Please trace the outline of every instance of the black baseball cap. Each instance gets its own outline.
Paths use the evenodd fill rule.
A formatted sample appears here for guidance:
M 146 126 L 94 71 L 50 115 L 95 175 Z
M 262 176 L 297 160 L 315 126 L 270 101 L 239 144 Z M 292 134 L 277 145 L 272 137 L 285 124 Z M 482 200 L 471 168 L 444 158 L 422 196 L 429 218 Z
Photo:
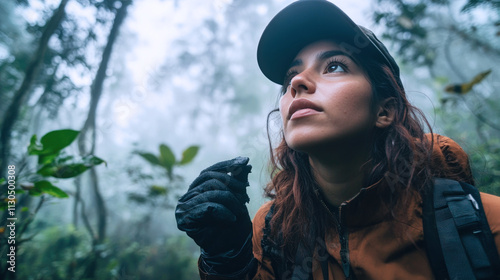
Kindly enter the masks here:
M 318 40 L 332 39 L 338 43 L 347 53 L 355 55 L 369 56 L 390 68 L 397 80 L 401 84 L 398 65 L 383 44 L 370 30 L 358 25 L 338 7 L 332 3 L 325 0 L 299 0 L 289 5 L 282 10 L 269 22 L 260 39 L 257 50 L 257 58 L 259 66 L 264 75 L 273 82 L 282 85 L 287 71 L 292 61 L 302 48 Z

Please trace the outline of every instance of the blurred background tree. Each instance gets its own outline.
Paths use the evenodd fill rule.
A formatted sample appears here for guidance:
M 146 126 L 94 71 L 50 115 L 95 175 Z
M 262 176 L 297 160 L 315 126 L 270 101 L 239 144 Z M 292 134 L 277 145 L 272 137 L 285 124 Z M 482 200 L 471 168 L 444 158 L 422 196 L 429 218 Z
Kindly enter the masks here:
M 399 60 L 403 63 L 404 79 L 419 81 L 417 91 L 428 91 L 433 103 L 434 118 L 434 130 L 455 140 L 468 152 L 477 186 L 483 191 L 500 195 L 500 100 L 499 96 L 500 62 L 500 2 L 484 0 L 451 1 L 441 0 L 403 1 L 399 0 L 376 0 L 373 11 L 373 22 L 383 28 L 383 37 L 395 51 Z M 417 84 L 408 87 L 410 95 L 417 95 L 413 90 Z

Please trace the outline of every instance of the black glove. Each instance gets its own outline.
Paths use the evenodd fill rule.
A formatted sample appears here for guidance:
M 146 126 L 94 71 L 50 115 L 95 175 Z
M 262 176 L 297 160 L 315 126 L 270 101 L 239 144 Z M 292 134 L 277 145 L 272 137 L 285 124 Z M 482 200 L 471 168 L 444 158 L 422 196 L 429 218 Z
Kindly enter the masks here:
M 250 201 L 245 189 L 248 185 L 248 174 L 251 170 L 251 165 L 247 165 L 249 158 L 238 157 L 231 160 L 220 162 L 202 171 L 190 186 L 187 193 L 181 197 L 175 211 L 178 228 L 188 234 L 202 249 L 202 267 L 207 273 L 222 274 L 230 274 L 237 273 L 249 265 L 253 258 L 251 237 L 252 233 L 252 224 L 245 203 Z

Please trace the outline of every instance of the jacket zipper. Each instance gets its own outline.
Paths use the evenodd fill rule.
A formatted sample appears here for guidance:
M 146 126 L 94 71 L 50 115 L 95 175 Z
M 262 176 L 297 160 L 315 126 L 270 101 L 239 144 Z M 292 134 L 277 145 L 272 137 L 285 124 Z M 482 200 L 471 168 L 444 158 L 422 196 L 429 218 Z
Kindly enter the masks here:
M 343 202 L 339 208 L 338 217 L 335 216 L 326 205 L 322 199 L 320 199 L 321 203 L 331 216 L 334 220 L 338 221 L 336 224 L 341 246 L 340 255 L 341 257 L 342 267 L 346 280 L 350 280 L 351 278 L 350 272 L 351 272 L 349 255 L 348 238 L 349 238 L 348 233 L 348 228 L 341 225 L 343 224 L 342 207 L 347 204 Z
M 353 280 L 357 278 L 352 275 L 351 277 L 351 267 L 349 253 L 349 234 L 347 226 L 343 226 L 344 218 L 342 208 L 348 204 L 344 202 L 339 206 L 338 219 L 335 216 L 326 205 L 319 195 L 319 190 L 315 190 L 321 203 L 328 212 L 332 217 L 333 219 L 338 221 L 337 226 L 337 230 L 339 235 L 340 243 L 341 247 L 340 254 L 342 265 L 342 267 L 346 280 Z M 364 192 L 363 188 L 359 193 L 354 196 L 351 200 L 354 199 Z

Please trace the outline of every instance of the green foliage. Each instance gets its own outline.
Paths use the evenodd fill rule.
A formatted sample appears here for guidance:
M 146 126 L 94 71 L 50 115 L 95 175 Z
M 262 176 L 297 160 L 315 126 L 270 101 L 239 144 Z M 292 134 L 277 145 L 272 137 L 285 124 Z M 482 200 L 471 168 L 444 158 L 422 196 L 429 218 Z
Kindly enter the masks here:
M 128 199 L 138 204 L 156 206 L 160 204 L 164 207 L 170 208 L 171 206 L 168 202 L 164 203 L 160 203 L 160 201 L 165 201 L 161 198 L 167 198 L 171 192 L 175 187 L 178 182 L 182 181 L 182 177 L 175 174 L 175 167 L 184 166 L 192 162 L 198 153 L 200 147 L 195 145 L 187 147 L 182 153 L 181 159 L 177 161 L 177 158 L 170 147 L 165 144 L 159 144 L 159 152 L 157 155 L 147 152 L 134 152 L 154 167 L 160 167 L 166 172 L 162 173 L 162 180 L 167 180 L 167 185 L 152 183 L 145 186 L 146 192 L 134 192 L 128 194 Z M 135 181 L 150 181 L 154 176 L 141 173 L 133 175 L 137 177 Z
M 450 17 L 452 6 L 459 3 L 445 0 L 404 1 L 396 0 L 376 0 L 379 4 L 373 13 L 373 19 L 375 23 L 386 27 L 382 37 L 391 41 L 403 62 L 418 66 L 432 66 L 440 54 L 438 49 L 443 45 L 429 41 L 429 34 L 435 34 L 438 30 L 445 33 L 437 37 L 441 40 L 444 38 L 462 38 L 479 48 L 498 53 L 499 50 L 490 45 L 489 41 L 482 38 L 475 33 L 476 28 L 473 22 L 468 18 L 465 25 L 461 25 L 459 21 L 447 21 Z M 496 1 L 480 0 L 469 0 L 460 10 L 462 14 L 470 12 L 471 10 L 481 6 L 488 6 L 498 10 L 500 7 L 500 2 Z M 393 9 L 387 8 L 389 5 Z
M 92 167 L 105 163 L 104 160 L 92 155 L 81 158 L 74 156 L 65 154 L 64 149 L 68 147 L 75 140 L 79 133 L 78 131 L 66 129 L 47 132 L 38 143 L 36 134 L 32 136 L 27 150 L 29 155 L 38 157 L 37 161 L 39 166 L 35 174 L 30 174 L 25 177 L 32 179 L 31 183 L 25 183 L 24 189 L 27 190 L 28 195 L 36 197 L 46 194 L 58 198 L 69 198 L 67 193 L 48 180 L 51 178 L 58 178 L 63 179 L 76 177 Z M 4 210 L 8 206 L 4 196 L 0 196 L 0 210 Z M 23 194 L 25 190 L 17 188 L 15 193 L 18 195 Z M 0 185 L 5 184 L 5 179 L 0 178 Z
M 137 154 L 144 158 L 145 160 L 154 165 L 162 166 L 159 159 L 154 155 L 150 153 L 142 153 L 138 152 Z
M 170 175 L 174 166 L 185 165 L 191 162 L 196 156 L 199 150 L 199 146 L 191 146 L 186 149 L 182 152 L 182 157 L 180 161 L 176 160 L 176 157 L 169 146 L 165 144 L 161 144 L 159 147 L 159 155 L 155 155 L 151 153 L 145 152 L 135 152 L 140 156 L 151 164 L 157 166 L 163 167 Z
M 40 145 L 36 141 L 38 136 L 33 135 L 30 142 L 30 146 L 28 148 L 28 153 L 31 155 L 45 155 L 56 154 L 60 152 L 64 148 L 68 146 L 75 140 L 79 133 L 79 131 L 67 129 L 57 130 L 49 132 L 43 136 L 40 140 Z M 43 163 L 42 161 L 38 163 Z
M 180 162 L 179 163 L 180 165 L 184 165 L 189 163 L 194 159 L 197 154 L 199 150 L 199 146 L 189 146 L 182 154 L 182 158 Z
M 175 180 L 174 171 L 174 166 L 180 166 L 188 164 L 195 158 L 199 150 L 199 146 L 191 146 L 187 148 L 182 152 L 182 156 L 181 160 L 177 160 L 175 155 L 169 146 L 165 144 L 160 144 L 159 149 L 159 154 L 157 155 L 147 152 L 142 152 L 136 151 L 135 153 L 139 155 L 149 163 L 154 166 L 162 167 L 165 170 L 169 180 L 174 181 Z
M 168 191 L 168 189 L 164 187 L 160 186 L 153 185 L 149 187 L 148 196 L 154 197 L 157 196 L 167 195 Z
M 73 156 L 63 156 L 52 159 L 54 160 L 46 164 L 41 167 L 37 172 L 39 174 L 43 176 L 58 178 L 72 178 L 77 176 L 81 174 L 87 170 L 95 166 L 96 166 L 106 162 L 98 157 L 92 156 L 88 156 L 80 158 Z
M 476 181 L 476 185 L 483 192 L 500 195 L 500 186 L 498 183 L 500 180 L 500 139 L 498 138 L 487 139 L 487 142 L 474 148 L 476 149 L 470 153 L 469 153 L 472 166 Z
M 387 28 L 382 37 L 389 40 L 396 46 L 398 55 L 403 59 L 403 62 L 409 62 L 416 63 L 420 65 L 432 65 L 435 57 L 435 49 L 431 46 L 424 43 L 428 32 L 423 20 L 427 15 L 428 7 L 427 3 L 421 2 L 416 3 L 412 2 L 384 0 L 378 0 L 379 3 L 384 2 L 392 2 L 397 9 L 389 11 L 381 10 L 374 11 L 374 20 L 376 24 L 384 24 Z
M 148 197 L 144 195 L 136 193 L 130 193 L 129 192 L 128 197 L 129 200 L 139 204 L 144 204 L 148 203 Z
M 46 193 L 55 197 L 60 198 L 67 198 L 68 194 L 63 191 L 57 187 L 56 187 L 50 183 L 51 182 L 45 180 L 41 180 L 34 183 L 34 188 L 33 188 L 29 190 L 29 194 L 33 196 L 38 196 L 42 194 L 42 193 Z
M 500 57 L 498 22 L 500 22 L 499 1 L 471 0 L 464 2 L 444 0 L 403 1 L 399 0 L 378 0 L 379 5 L 375 7 L 373 15 L 374 22 L 386 27 L 383 37 L 390 40 L 399 57 L 406 65 L 400 65 L 403 71 L 410 67 L 411 74 L 427 70 L 430 77 L 419 78 L 414 77 L 422 87 L 428 86 L 437 101 L 434 107 L 435 120 L 434 129 L 458 142 L 469 155 L 470 163 L 476 184 L 481 191 L 500 195 L 500 140 L 500 117 L 498 113 L 500 109 L 499 86 L 495 82 L 500 76 L 496 70 Z M 491 74 L 474 87 L 466 87 L 480 75 L 491 68 Z M 459 94 L 449 90 L 458 87 L 468 89 Z M 485 8 L 479 13 L 470 13 L 474 9 Z M 418 91 L 425 91 L 425 88 L 417 88 Z M 466 52 L 467 58 L 462 57 Z
M 143 244 L 138 240 L 133 242 L 118 235 L 100 246 L 96 250 L 101 257 L 95 265 L 94 275 L 91 279 L 107 280 L 112 279 L 130 279 L 153 280 L 159 279 L 176 280 L 189 280 L 198 278 L 197 259 L 196 254 L 199 250 L 192 240 L 185 236 L 173 236 L 160 243 L 148 245 Z M 86 233 L 71 226 L 63 226 L 59 225 L 40 230 L 29 247 L 19 246 L 18 256 L 16 264 L 16 273 L 17 279 L 87 279 L 89 265 L 95 260 L 95 256 L 89 243 L 90 241 Z
M 27 150 L 29 155 L 36 156 L 39 167 L 36 173 L 25 176 L 30 182 L 21 184 L 22 189 L 16 189 L 16 196 L 20 197 L 24 192 L 29 198 L 41 196 L 45 194 L 60 199 L 69 197 L 67 193 L 49 181 L 49 178 L 73 178 L 92 167 L 105 162 L 101 159 L 91 155 L 80 159 L 70 155 L 65 155 L 64 151 L 77 137 L 79 131 L 69 130 L 56 130 L 48 133 L 41 138 L 40 142 L 37 142 L 37 136 L 33 135 Z M 39 199 L 38 205 L 30 214 L 28 206 L 15 205 L 21 207 L 19 213 L 26 213 L 16 226 L 16 244 L 20 250 L 20 255 L 25 258 L 18 262 L 17 272 L 25 276 L 15 275 L 21 279 L 34 279 L 32 275 L 33 267 L 38 267 L 36 279 L 68 279 L 74 275 L 71 271 L 78 262 L 85 263 L 88 259 L 79 260 L 74 251 L 82 244 L 82 234 L 71 230 L 64 235 L 52 232 L 46 237 L 51 240 L 43 240 L 38 253 L 33 254 L 32 249 L 25 250 L 24 243 L 29 242 L 30 238 L 23 238 L 24 234 L 34 220 L 37 213 L 45 200 L 44 196 Z M 7 247 L 7 243 L 0 234 L 0 250 L 3 254 Z M 7 208 L 6 197 L 1 196 L 0 209 Z M 32 237 L 37 236 L 38 230 L 31 233 Z M 74 262 L 62 264 L 67 260 L 71 260 Z
M 105 163 L 105 161 L 93 155 L 89 155 L 82 158 L 71 155 L 67 155 L 63 150 L 72 144 L 77 138 L 79 131 L 67 129 L 63 129 L 49 132 L 42 137 L 38 143 L 36 134 L 32 136 L 28 148 L 28 154 L 39 157 L 37 161 L 40 167 L 38 168 L 36 173 L 44 178 L 34 181 L 34 188 L 29 190 L 29 195 L 38 196 L 44 193 L 51 195 L 58 198 L 64 198 L 69 196 L 66 193 L 45 179 L 48 177 L 65 179 L 76 177 L 92 167 Z
M 113 276 L 118 278 L 125 277 L 132 279 L 140 279 L 148 280 L 165 279 L 170 280 L 195 279 L 199 278 L 197 266 L 197 258 L 195 254 L 198 250 L 191 240 L 184 236 L 172 236 L 163 243 L 158 245 L 148 246 L 144 246 L 137 242 L 133 242 L 127 245 L 122 244 L 115 249 L 120 249 L 120 254 L 116 254 L 116 258 L 112 263 L 112 271 Z
M 85 244 L 86 238 L 84 232 L 80 232 L 72 227 L 67 227 L 55 226 L 42 230 L 35 238 L 29 247 L 24 246 L 20 246 L 16 272 L 18 279 L 69 279 L 68 274 L 71 270 L 73 265 L 82 264 L 85 258 L 85 254 L 89 248 Z
M 159 147 L 160 153 L 159 160 L 162 166 L 164 167 L 171 172 L 172 168 L 176 162 L 175 156 L 171 150 L 167 145 L 163 144 L 162 143 Z

